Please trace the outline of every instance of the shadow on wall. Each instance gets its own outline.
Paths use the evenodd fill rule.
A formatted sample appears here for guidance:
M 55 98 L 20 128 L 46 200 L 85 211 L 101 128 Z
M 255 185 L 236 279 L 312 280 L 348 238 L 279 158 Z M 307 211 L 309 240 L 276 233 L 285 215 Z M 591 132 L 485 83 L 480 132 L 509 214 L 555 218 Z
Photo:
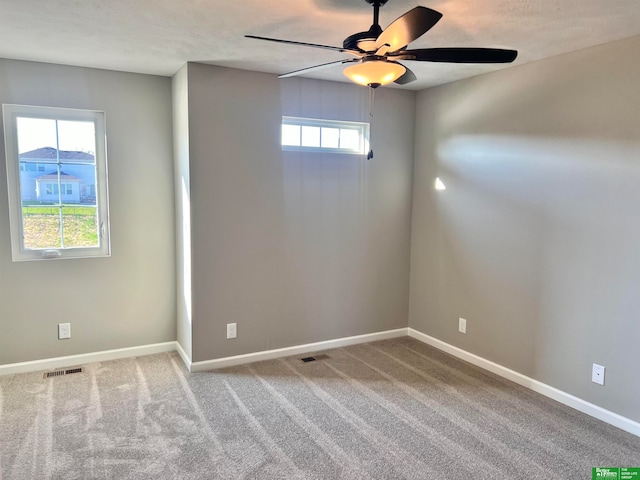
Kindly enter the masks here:
M 378 109 L 374 118 L 370 117 L 369 92 L 367 88 L 350 84 L 297 78 L 291 78 L 280 81 L 281 114 L 286 116 L 355 122 L 370 122 L 375 158 L 369 162 L 364 154 L 282 151 L 279 163 L 282 174 L 283 211 L 286 273 L 290 282 L 289 301 L 297 317 L 306 319 L 305 327 L 318 335 L 327 330 L 348 335 L 407 326 L 411 183 L 415 97 L 414 92 L 380 91 L 376 98 Z
M 286 261 L 291 283 L 290 290 L 297 299 L 296 309 L 303 318 L 309 319 L 307 328 L 319 334 L 330 324 L 335 323 L 334 330 L 344 325 L 361 323 L 362 317 L 370 314 L 371 297 L 376 290 L 375 274 L 371 272 L 378 264 L 366 261 L 372 254 L 368 235 L 372 227 L 371 217 L 369 165 L 362 155 L 340 154 L 321 152 L 282 151 L 282 184 Z M 369 116 L 366 90 L 348 84 L 328 83 L 308 79 L 292 78 L 280 82 L 282 114 L 288 116 L 333 120 L 367 122 Z

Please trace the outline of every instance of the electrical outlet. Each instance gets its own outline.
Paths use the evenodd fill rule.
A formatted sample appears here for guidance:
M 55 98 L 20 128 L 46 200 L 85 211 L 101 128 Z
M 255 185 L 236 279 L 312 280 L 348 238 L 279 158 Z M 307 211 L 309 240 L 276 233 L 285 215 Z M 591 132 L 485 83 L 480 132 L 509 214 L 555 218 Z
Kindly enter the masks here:
M 466 334 L 467 320 L 463 318 L 459 318 L 459 332 L 465 334 Z
M 62 324 L 58 324 L 58 338 L 61 339 L 69 339 L 71 338 L 70 323 L 60 323 Z
M 594 363 L 592 369 L 592 382 L 602 385 L 604 385 L 605 377 L 605 367 Z
M 227 339 L 233 339 L 237 337 L 237 324 L 235 323 L 229 323 L 231 324 L 227 324 Z

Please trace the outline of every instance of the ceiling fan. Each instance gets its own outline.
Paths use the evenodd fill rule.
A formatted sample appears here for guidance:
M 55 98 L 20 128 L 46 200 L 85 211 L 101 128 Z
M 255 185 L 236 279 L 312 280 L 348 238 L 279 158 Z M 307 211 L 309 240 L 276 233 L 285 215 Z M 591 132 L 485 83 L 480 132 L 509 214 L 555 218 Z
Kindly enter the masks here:
M 441 19 L 442 14 L 434 10 L 420 6 L 414 8 L 395 20 L 384 31 L 379 24 L 379 9 L 389 0 L 364 0 L 374 7 L 373 22 L 368 31 L 356 33 L 346 38 L 341 47 L 270 38 L 252 35 L 244 35 L 248 38 L 295 45 L 332 50 L 350 54 L 354 57 L 309 67 L 282 74 L 278 78 L 290 77 L 341 64 L 354 64 L 344 69 L 344 74 L 355 83 L 375 88 L 392 82 L 403 85 L 417 80 L 415 74 L 399 61 L 443 62 L 456 63 L 509 63 L 514 61 L 517 55 L 515 50 L 488 48 L 430 48 L 407 50 L 408 44 L 420 37 L 434 26 Z

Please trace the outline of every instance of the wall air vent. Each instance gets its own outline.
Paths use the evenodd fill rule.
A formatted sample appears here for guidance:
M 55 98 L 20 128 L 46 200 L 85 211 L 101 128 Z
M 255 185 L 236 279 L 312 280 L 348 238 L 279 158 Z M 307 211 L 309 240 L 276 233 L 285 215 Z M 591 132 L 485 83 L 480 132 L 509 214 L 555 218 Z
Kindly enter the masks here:
M 305 363 L 312 362 L 318 360 L 324 360 L 330 358 L 328 355 L 324 354 L 318 354 L 318 355 L 307 357 L 301 358 L 300 360 Z
M 52 371 L 53 372 L 45 372 L 43 378 L 48 379 L 46 378 L 51 378 L 61 376 L 78 373 L 82 373 L 84 368 L 80 367 L 76 367 L 76 368 L 65 369 Z

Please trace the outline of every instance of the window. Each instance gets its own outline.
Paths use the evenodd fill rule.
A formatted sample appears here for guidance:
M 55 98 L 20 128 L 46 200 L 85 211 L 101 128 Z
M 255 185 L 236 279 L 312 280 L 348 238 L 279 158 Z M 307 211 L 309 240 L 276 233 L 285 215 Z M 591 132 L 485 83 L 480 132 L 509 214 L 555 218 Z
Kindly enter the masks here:
M 284 116 L 282 120 L 282 135 L 281 142 L 283 150 L 312 151 L 357 154 L 364 154 L 368 149 L 369 124 L 365 123 L 290 117 Z
M 45 164 L 38 163 L 24 162 L 20 161 L 20 171 L 38 171 L 43 172 L 45 169 Z
M 3 105 L 3 112 L 13 261 L 59 258 L 78 258 L 110 255 L 107 184 L 106 141 L 104 112 L 83 110 L 12 105 Z

